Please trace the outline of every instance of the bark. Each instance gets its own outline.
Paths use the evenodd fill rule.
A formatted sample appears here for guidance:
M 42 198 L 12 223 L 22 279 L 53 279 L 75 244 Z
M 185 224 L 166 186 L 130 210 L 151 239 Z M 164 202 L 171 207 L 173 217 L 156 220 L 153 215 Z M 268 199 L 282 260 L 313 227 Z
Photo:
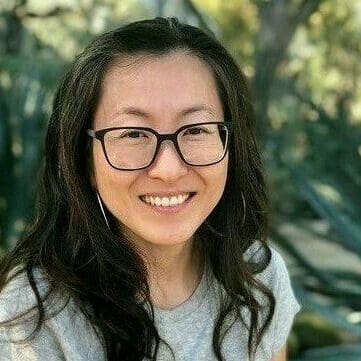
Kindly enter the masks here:
M 298 27 L 308 21 L 311 15 L 317 11 L 320 5 L 324 0 L 304 0 L 297 6 L 294 5 L 294 1 L 284 0 L 273 0 L 268 2 L 258 1 L 253 2 L 259 7 L 260 21 L 260 27 L 256 42 L 255 61 L 255 75 L 252 83 L 252 87 L 256 108 L 255 108 L 260 136 L 265 137 L 269 130 L 269 121 L 267 113 L 271 90 L 276 74 L 277 69 L 285 58 L 287 50 Z

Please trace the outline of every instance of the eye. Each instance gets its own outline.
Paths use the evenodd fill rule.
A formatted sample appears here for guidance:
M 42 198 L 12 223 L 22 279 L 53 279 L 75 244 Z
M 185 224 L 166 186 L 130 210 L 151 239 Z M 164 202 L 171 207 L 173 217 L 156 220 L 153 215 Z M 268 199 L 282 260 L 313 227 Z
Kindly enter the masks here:
M 121 136 L 122 138 L 125 137 L 134 138 L 132 139 L 143 137 L 141 136 L 146 137 L 146 134 L 143 133 L 139 131 L 133 130 L 134 131 L 129 131 L 125 133 L 124 132 Z
M 199 135 L 203 133 L 209 133 L 209 131 L 206 127 L 202 127 L 198 126 L 200 127 L 193 127 L 186 129 L 184 134 L 187 135 L 187 134 L 192 135 Z
M 137 129 L 131 129 L 133 128 L 129 129 L 115 130 L 108 133 L 106 139 L 109 141 L 126 142 L 143 141 L 147 140 L 153 136 L 149 133 L 145 131 Z
M 113 139 L 125 140 L 128 139 L 137 139 L 149 137 L 149 134 L 146 132 L 134 129 L 130 130 L 124 130 L 120 132 L 113 132 L 115 133 L 111 135 Z

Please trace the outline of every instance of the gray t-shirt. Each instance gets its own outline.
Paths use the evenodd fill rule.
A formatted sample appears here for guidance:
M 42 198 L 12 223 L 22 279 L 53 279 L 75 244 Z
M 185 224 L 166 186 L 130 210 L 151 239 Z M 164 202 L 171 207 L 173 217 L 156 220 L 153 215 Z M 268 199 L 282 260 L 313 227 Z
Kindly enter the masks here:
M 10 343 L 9 339 L 21 339 L 28 335 L 32 328 L 24 323 L 9 329 L 0 328 L 0 360 L 15 361 L 42 361 L 47 360 L 58 361 L 62 360 L 71 361 L 105 361 L 106 357 L 102 341 L 98 339 L 85 318 L 77 309 L 75 303 L 71 300 L 65 308 L 57 315 L 46 321 L 40 333 L 35 339 L 21 345 Z M 216 360 L 212 346 L 212 336 L 217 314 L 219 295 L 224 292 L 223 287 L 215 280 L 210 268 L 206 266 L 200 283 L 189 299 L 180 305 L 170 310 L 155 308 L 155 323 L 160 335 L 171 346 L 177 361 L 209 361 Z M 256 355 L 256 361 L 269 361 L 286 343 L 295 316 L 301 308 L 293 293 L 288 272 L 283 257 L 271 246 L 272 258 L 267 268 L 256 277 L 272 290 L 276 299 L 275 314 L 268 329 L 263 338 Z M 8 318 L 35 303 L 35 297 L 27 282 L 26 276 L 19 275 L 6 288 L 0 295 L 0 321 Z M 222 344 L 222 353 L 226 361 L 248 360 L 247 351 L 248 331 L 240 321 L 236 321 L 225 337 Z M 162 361 L 168 361 L 172 360 L 169 349 L 161 342 L 157 360 Z M 241 311 L 247 323 L 249 322 L 249 312 Z M 245 255 L 254 254 L 255 244 Z M 44 282 L 39 282 L 42 295 L 46 288 L 40 285 Z M 42 273 L 38 272 L 35 277 L 40 281 Z

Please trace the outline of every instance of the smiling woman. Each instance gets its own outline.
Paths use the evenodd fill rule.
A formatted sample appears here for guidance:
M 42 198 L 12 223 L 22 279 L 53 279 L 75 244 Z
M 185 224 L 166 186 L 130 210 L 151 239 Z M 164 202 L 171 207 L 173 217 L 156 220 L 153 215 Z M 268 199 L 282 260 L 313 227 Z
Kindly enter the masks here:
M 167 278 L 176 281 L 178 275 L 190 272 L 193 266 L 189 261 L 186 250 L 192 244 L 189 240 L 214 208 L 221 198 L 226 180 L 228 160 L 224 159 L 225 149 L 221 139 L 223 135 L 220 124 L 207 124 L 210 120 L 223 122 L 224 115 L 211 70 L 198 57 L 189 55 L 179 51 L 174 52 L 141 61 L 123 64 L 119 61 L 109 68 L 104 78 L 97 107 L 92 124 L 93 129 L 111 128 L 120 119 L 122 126 L 132 127 L 124 137 L 124 129 L 114 130 L 104 133 L 103 142 L 95 142 L 93 146 L 93 168 L 92 182 L 109 210 L 117 219 L 121 220 L 120 227 L 126 232 L 132 234 L 131 238 L 143 251 L 155 253 L 150 259 L 162 257 L 168 259 L 165 252 L 170 252 L 174 258 L 176 246 L 183 253 L 182 257 L 177 257 L 161 271 Z M 146 117 L 131 114 L 112 117 L 123 104 L 135 104 L 149 115 Z M 200 110 L 178 117 L 183 109 L 193 103 L 203 103 L 214 109 L 214 116 Z M 187 195 L 187 201 L 176 208 L 164 206 L 168 198 L 160 198 L 176 196 Z M 143 131 L 141 140 L 129 137 L 130 133 L 134 136 L 134 126 L 146 126 L 151 125 L 156 131 Z M 160 139 L 170 132 L 175 132 L 173 144 L 159 143 Z M 153 198 L 155 205 L 151 206 L 139 200 L 146 195 Z M 201 135 L 189 135 L 190 131 L 203 130 L 209 130 Z M 159 250 L 159 246 L 172 246 L 168 249 Z M 192 162 L 193 167 L 185 163 L 184 158 Z M 120 169 L 137 170 L 130 172 L 118 171 Z M 157 133 L 163 135 L 157 141 Z M 109 161 L 105 161 L 105 152 Z M 195 193 L 192 197 L 188 198 L 191 193 Z M 166 212 L 167 216 L 159 217 Z M 146 171 L 138 171 L 146 167 Z M 177 133 L 179 127 L 182 131 Z M 156 278 L 160 282 L 158 274 Z
M 293 294 L 288 273 L 282 256 L 267 243 L 267 197 L 260 159 L 254 135 L 254 116 L 244 76 L 228 52 L 212 35 L 172 18 L 157 18 L 132 23 L 99 36 L 76 58 L 57 91 L 46 137 L 45 163 L 38 191 L 37 217 L 27 234 L 0 264 L 0 359 L 9 360 L 171 360 L 248 360 L 265 361 L 285 359 L 285 345 L 294 316 L 301 309 Z

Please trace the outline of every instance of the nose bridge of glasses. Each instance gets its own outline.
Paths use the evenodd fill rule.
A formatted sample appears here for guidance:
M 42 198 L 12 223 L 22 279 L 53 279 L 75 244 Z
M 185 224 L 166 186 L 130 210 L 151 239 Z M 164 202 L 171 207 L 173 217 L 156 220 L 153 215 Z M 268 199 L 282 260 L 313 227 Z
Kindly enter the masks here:
M 158 150 L 156 157 L 157 159 L 160 151 L 161 151 L 162 146 L 162 144 L 164 149 L 164 143 L 166 146 L 167 142 L 169 145 L 173 145 L 173 147 L 172 151 L 176 153 L 179 158 L 180 158 L 179 149 L 178 151 L 177 142 L 177 136 L 175 133 L 172 133 L 168 134 L 158 134 L 159 147 Z

